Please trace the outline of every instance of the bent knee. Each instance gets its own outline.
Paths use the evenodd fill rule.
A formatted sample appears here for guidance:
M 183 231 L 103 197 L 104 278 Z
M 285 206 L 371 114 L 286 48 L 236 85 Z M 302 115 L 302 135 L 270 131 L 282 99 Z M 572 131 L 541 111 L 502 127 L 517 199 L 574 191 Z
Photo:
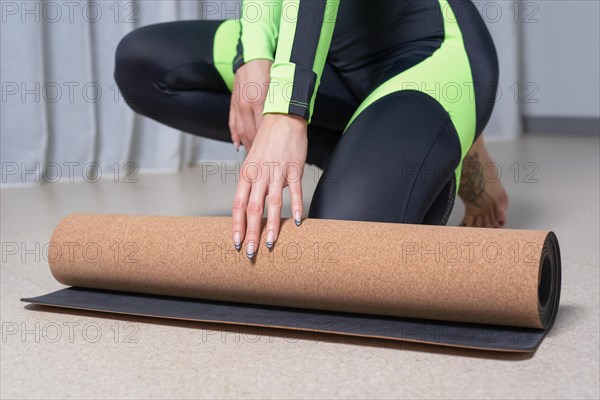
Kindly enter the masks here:
M 144 28 L 139 28 L 127 34 L 122 38 L 117 46 L 115 53 L 115 62 L 114 77 L 118 85 L 124 82 L 124 80 L 134 76 L 134 71 L 143 66 L 145 56 L 141 50 L 145 46 L 146 36 L 141 32 Z
M 117 47 L 115 53 L 115 61 L 113 77 L 123 97 L 128 105 L 135 111 L 144 114 L 143 107 L 144 103 L 149 100 L 149 95 L 155 90 L 152 86 L 155 79 L 160 73 L 160 67 L 155 57 L 159 56 L 161 52 L 152 49 L 153 42 L 151 26 L 139 28 L 127 34 L 122 38 Z

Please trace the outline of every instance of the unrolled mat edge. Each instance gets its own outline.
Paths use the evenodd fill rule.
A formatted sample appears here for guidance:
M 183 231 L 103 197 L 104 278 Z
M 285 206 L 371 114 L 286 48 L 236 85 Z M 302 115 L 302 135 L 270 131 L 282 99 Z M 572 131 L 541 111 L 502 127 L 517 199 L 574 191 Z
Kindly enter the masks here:
M 536 350 L 547 333 L 549 329 L 538 329 L 417 319 L 379 316 L 259 305 L 202 300 L 154 295 L 73 287 L 69 287 L 41 296 L 21 299 L 21 301 L 38 305 L 81 310 L 200 322 L 219 323 L 340 335 L 413 342 L 474 349 L 510 352 L 531 352 Z

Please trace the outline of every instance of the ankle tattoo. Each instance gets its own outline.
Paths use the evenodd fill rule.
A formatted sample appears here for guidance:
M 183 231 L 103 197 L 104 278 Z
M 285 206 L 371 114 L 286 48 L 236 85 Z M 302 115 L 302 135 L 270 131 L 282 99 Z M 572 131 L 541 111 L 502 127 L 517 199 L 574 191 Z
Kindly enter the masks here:
M 479 200 L 485 188 L 485 181 L 478 154 L 476 152 L 472 154 L 469 154 L 464 158 L 461 175 L 461 180 L 458 194 L 464 201 L 472 204 L 480 208 Z

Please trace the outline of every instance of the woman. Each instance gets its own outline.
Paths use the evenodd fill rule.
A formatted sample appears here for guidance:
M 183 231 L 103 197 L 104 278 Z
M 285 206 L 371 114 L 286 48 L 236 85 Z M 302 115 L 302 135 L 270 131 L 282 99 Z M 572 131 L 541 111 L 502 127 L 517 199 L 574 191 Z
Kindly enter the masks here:
M 479 137 L 491 114 L 497 88 L 498 68 L 494 44 L 481 18 L 470 0 L 397 0 L 370 2 L 355 0 L 245 0 L 240 20 L 208 21 L 182 21 L 145 26 L 127 35 L 119 44 L 116 55 L 115 79 L 128 103 L 137 112 L 185 132 L 245 146 L 248 150 L 233 203 L 232 239 L 238 251 L 245 241 L 247 257 L 253 258 L 260 240 L 265 199 L 267 204 L 266 246 L 271 249 L 279 232 L 283 187 L 289 187 L 293 217 L 299 226 L 303 213 L 301 178 L 306 161 L 324 169 L 310 206 L 309 217 L 421 224 L 445 224 L 452 209 L 461 173 L 461 161 L 472 151 L 483 163 L 491 161 Z M 464 172 L 460 193 L 467 203 L 466 225 L 501 226 L 504 220 L 505 194 L 499 182 L 486 189 L 476 177 L 481 168 L 476 167 Z

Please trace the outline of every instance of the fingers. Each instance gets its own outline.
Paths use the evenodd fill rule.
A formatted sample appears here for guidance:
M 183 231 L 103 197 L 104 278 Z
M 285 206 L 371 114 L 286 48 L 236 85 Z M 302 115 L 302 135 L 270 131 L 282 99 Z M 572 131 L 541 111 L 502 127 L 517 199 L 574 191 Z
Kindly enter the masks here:
M 292 216 L 293 216 L 296 225 L 299 227 L 302 221 L 303 208 L 302 185 L 302 177 L 300 171 L 290 171 L 295 169 L 291 166 L 288 170 L 288 183 L 290 195 Z
M 245 103 L 245 104 L 240 105 L 241 110 L 241 114 L 240 116 L 243 121 L 244 128 L 243 135 L 242 139 L 243 143 L 247 150 L 251 148 L 253 140 L 256 134 L 257 128 L 255 122 L 251 105 Z
M 246 228 L 246 255 L 248 259 L 252 259 L 258 250 L 258 243 L 260 242 L 260 238 L 266 193 L 267 189 L 262 180 L 252 185 L 252 188 L 246 212 L 247 227 Z
M 267 196 L 267 220 L 265 244 L 268 249 L 271 249 L 277 240 L 280 228 L 281 220 L 281 214 L 283 202 L 283 183 L 281 179 L 276 179 L 269 183 L 268 180 L 262 179 L 252 185 L 246 209 L 246 231 L 245 235 L 246 241 L 246 254 L 249 259 L 253 258 L 257 251 L 262 229 L 262 221 L 264 212 L 265 196 Z M 301 224 L 303 209 L 301 179 L 297 178 L 288 184 L 290 188 L 290 194 L 294 219 L 297 226 Z M 268 186 L 268 197 L 267 194 L 267 184 Z
M 272 248 L 277 239 L 280 227 L 280 220 L 282 208 L 282 198 L 283 188 L 280 182 L 275 182 L 270 185 L 269 189 L 267 205 L 267 211 L 268 215 L 267 220 L 267 232 L 265 244 L 268 249 Z
M 501 226 L 498 219 L 497 218 L 497 208 L 498 207 L 494 206 L 490 213 L 489 218 L 494 228 L 500 228 Z
M 240 142 L 249 150 L 253 144 L 254 139 L 262 122 L 262 113 L 265 101 L 266 93 L 263 88 L 268 87 L 270 80 L 270 70 L 273 62 L 266 60 L 253 60 L 243 65 L 235 71 L 234 84 L 232 95 L 232 103 L 229 107 L 233 112 L 229 122 L 232 133 L 232 140 L 235 145 L 239 146 Z
M 492 222 L 491 222 L 489 213 L 487 213 L 482 216 L 482 224 L 484 228 L 492 228 L 493 226 Z
M 242 173 L 242 177 L 238 183 L 232 209 L 232 229 L 233 241 L 236 249 L 240 250 L 245 237 L 246 227 L 246 209 L 248 204 L 251 188 L 250 182 L 244 178 Z
M 500 228 L 501 227 L 506 223 L 506 212 L 504 207 L 496 207 L 496 211 L 495 213 L 496 219 Z
M 467 227 L 473 227 L 474 225 L 474 217 L 470 214 L 466 214 L 464 218 L 463 225 Z
M 236 116 L 237 112 L 234 100 L 234 95 L 231 96 L 230 107 L 228 125 L 230 130 L 231 136 L 232 141 L 236 151 L 239 151 L 240 141 L 240 137 L 236 121 Z
M 234 147 L 238 150 L 241 143 L 248 151 L 252 144 L 252 140 L 256 133 L 256 129 L 254 119 L 252 108 L 244 102 L 240 104 L 238 100 L 236 100 L 236 94 L 232 94 L 231 98 L 230 107 L 229 119 L 228 123 Z

